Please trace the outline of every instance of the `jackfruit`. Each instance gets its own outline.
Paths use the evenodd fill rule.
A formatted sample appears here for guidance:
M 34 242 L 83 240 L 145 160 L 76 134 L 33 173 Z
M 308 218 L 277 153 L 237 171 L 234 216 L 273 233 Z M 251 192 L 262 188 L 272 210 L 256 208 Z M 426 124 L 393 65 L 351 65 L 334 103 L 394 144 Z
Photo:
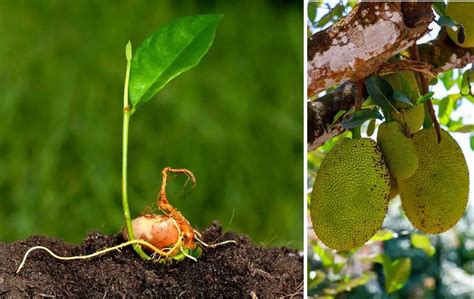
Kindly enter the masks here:
M 462 216 L 466 208 L 468 198 L 469 182 L 468 168 L 462 151 L 454 139 L 445 131 L 441 130 L 441 143 L 438 144 L 435 128 L 428 128 L 418 132 L 412 138 L 417 152 L 419 163 L 414 175 L 408 179 L 398 181 L 401 200 L 403 210 L 414 227 L 426 233 L 435 234 L 443 232 L 455 225 Z
M 391 85 L 394 91 L 399 91 L 409 98 L 414 105 L 420 96 L 419 86 L 417 78 L 413 72 L 409 71 L 401 71 L 399 72 L 386 75 L 384 77 Z M 396 100 L 395 107 L 399 112 L 392 111 L 391 114 L 392 119 L 397 121 L 404 126 L 406 123 L 411 133 L 413 133 L 419 130 L 423 123 L 425 113 L 424 112 L 424 106 L 421 104 L 411 107 L 407 104 Z
M 447 7 L 447 14 L 455 21 L 463 26 L 464 30 L 464 41 L 458 39 L 459 29 L 455 33 L 449 26 L 447 29 L 448 34 L 453 41 L 458 45 L 465 48 L 470 48 L 474 47 L 474 19 L 472 16 L 472 12 L 474 9 L 474 3 L 470 2 L 455 2 L 449 1 Z
M 390 175 L 377 144 L 368 138 L 360 139 L 344 139 L 333 148 L 325 157 L 318 172 L 313 188 L 310 207 L 310 214 L 314 230 L 319 239 L 328 247 L 338 250 L 348 250 L 362 246 L 366 242 L 376 233 L 381 226 L 387 211 L 390 189 Z
M 413 107 L 409 108 L 402 108 L 407 104 L 400 103 L 403 105 L 397 105 L 398 113 L 394 111 L 391 114 L 392 119 L 398 122 L 402 125 L 407 125 L 409 129 L 412 134 L 418 131 L 422 125 L 424 120 L 425 114 L 424 104 L 419 104 Z
M 397 121 L 382 123 L 379 128 L 377 136 L 377 141 L 390 171 L 391 175 L 398 179 L 406 179 L 413 175 L 418 166 L 418 159 L 415 147 L 413 141 L 405 135 L 401 126 Z

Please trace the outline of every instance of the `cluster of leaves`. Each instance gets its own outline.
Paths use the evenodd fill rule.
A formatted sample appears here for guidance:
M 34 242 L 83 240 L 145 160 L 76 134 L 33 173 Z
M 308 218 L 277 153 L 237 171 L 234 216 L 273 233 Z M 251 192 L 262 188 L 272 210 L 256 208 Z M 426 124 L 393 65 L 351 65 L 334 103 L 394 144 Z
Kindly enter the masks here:
M 385 293 L 390 294 L 400 290 L 406 283 L 410 277 L 412 266 L 412 262 L 410 258 L 406 257 L 401 257 L 393 259 L 388 255 L 381 252 L 373 254 L 366 252 L 375 251 L 380 251 L 383 247 L 383 242 L 396 239 L 401 235 L 389 230 L 381 230 L 371 239 L 366 247 L 371 249 L 367 250 L 363 253 L 357 250 L 336 253 L 332 250 L 327 248 L 316 240 L 311 240 L 311 248 L 314 256 L 309 256 L 308 279 L 308 287 L 310 295 L 323 294 L 327 296 L 334 296 L 340 293 L 349 292 L 357 288 L 377 279 L 378 273 L 373 269 L 372 264 L 379 264 L 382 268 L 383 278 L 379 279 L 384 286 Z M 436 251 L 428 236 L 416 233 L 410 236 L 411 248 L 421 250 L 428 256 L 433 256 Z

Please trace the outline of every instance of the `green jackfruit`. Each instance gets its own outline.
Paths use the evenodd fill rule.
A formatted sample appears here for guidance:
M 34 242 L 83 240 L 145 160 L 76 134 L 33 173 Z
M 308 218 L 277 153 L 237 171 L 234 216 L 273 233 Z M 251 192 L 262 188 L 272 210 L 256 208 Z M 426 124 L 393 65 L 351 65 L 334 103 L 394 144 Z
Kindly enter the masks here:
M 404 179 L 408 178 L 414 174 L 418 166 L 418 159 L 415 147 L 413 142 L 410 138 L 406 137 L 400 124 L 395 121 L 380 124 L 377 136 L 377 141 L 390 171 L 393 176 L 398 179 Z
M 461 149 L 454 139 L 445 130 L 441 131 L 441 143 L 438 144 L 436 132 L 434 128 L 420 130 L 412 138 L 418 155 L 419 165 L 413 176 L 406 180 L 398 181 L 403 210 L 414 227 L 426 233 L 436 234 L 446 231 L 456 224 L 463 214 L 467 205 L 469 185 L 469 177 L 467 165 Z
M 397 105 L 398 113 L 393 111 L 391 114 L 392 119 L 398 122 L 403 125 L 407 124 L 409 129 L 412 134 L 418 131 L 422 125 L 424 120 L 425 114 L 424 104 L 419 104 L 410 108 L 402 108 L 403 105 Z
M 387 211 L 390 189 L 390 175 L 377 144 L 372 139 L 365 138 L 361 139 L 344 139 L 333 148 L 326 156 L 321 165 L 313 187 L 310 208 L 310 214 L 314 230 L 319 239 L 328 247 L 338 250 L 348 250 L 362 246 L 366 242 L 376 233 L 381 226 Z
M 384 77 L 391 85 L 394 91 L 398 91 L 402 93 L 410 99 L 412 103 L 416 102 L 420 96 L 419 86 L 417 78 L 413 72 L 409 71 L 401 71 L 399 72 L 386 75 Z M 421 126 L 422 126 L 425 114 L 423 105 L 418 105 L 411 107 L 407 104 L 396 100 L 395 106 L 399 112 L 391 112 L 392 119 L 397 121 L 403 125 L 407 124 L 408 127 L 411 133 L 418 131 Z

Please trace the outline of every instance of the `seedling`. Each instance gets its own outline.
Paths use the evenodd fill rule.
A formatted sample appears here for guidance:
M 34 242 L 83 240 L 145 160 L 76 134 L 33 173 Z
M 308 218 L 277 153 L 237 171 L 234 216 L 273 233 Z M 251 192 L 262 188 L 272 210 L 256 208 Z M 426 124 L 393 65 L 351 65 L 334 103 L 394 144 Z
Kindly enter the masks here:
M 122 176 L 122 202 L 125 225 L 122 234 L 127 242 L 84 256 L 60 257 L 44 246 L 36 246 L 31 248 L 26 252 L 17 272 L 21 270 L 29 253 L 35 250 L 45 250 L 54 257 L 61 260 L 87 259 L 98 255 L 132 245 L 136 253 L 143 259 L 152 259 L 162 261 L 166 261 L 171 259 L 180 260 L 187 257 L 194 260 L 201 254 L 201 247 L 211 247 L 236 242 L 232 240 L 221 242 L 217 244 L 208 244 L 202 241 L 200 233 L 193 229 L 186 218 L 174 207 L 170 203 L 166 195 L 166 186 L 169 172 L 185 174 L 195 187 L 196 180 L 192 172 L 186 169 L 174 169 L 167 166 L 162 172 L 162 183 L 157 202 L 158 207 L 164 215 L 147 214 L 140 216 L 132 221 L 128 203 L 127 182 L 128 135 L 130 119 L 141 106 L 148 101 L 171 80 L 182 73 L 197 65 L 209 49 L 212 44 L 218 24 L 223 15 L 200 15 L 182 18 L 166 26 L 162 27 L 145 40 L 132 58 L 132 50 L 131 41 L 127 43 L 125 51 L 127 63 L 124 86 L 123 105 Z

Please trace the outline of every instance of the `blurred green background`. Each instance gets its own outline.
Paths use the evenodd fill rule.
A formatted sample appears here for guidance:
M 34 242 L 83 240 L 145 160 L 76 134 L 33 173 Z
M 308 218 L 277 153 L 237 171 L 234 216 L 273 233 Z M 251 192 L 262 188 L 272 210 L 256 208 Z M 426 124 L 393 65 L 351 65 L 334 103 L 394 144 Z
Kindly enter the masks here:
M 203 228 L 216 219 L 226 228 L 236 211 L 229 229 L 250 235 L 256 243 L 273 246 L 286 245 L 303 249 L 303 71 L 302 6 L 300 2 L 266 1 L 11 1 L 2 0 L 0 7 L 0 241 L 12 241 L 34 234 L 45 234 L 78 243 L 88 231 L 97 230 L 109 234 L 117 233 L 123 225 L 120 190 L 122 97 L 125 66 L 124 47 L 129 38 L 135 47 L 161 25 L 181 16 L 202 13 L 225 13 L 212 48 L 197 67 L 174 80 L 152 101 L 137 112 L 131 120 L 129 159 L 129 195 L 132 214 L 136 215 L 154 202 L 161 182 L 161 169 L 167 166 L 191 169 L 199 181 L 194 192 L 180 190 L 183 179 L 174 178 L 168 198 L 188 217 L 192 225 Z

